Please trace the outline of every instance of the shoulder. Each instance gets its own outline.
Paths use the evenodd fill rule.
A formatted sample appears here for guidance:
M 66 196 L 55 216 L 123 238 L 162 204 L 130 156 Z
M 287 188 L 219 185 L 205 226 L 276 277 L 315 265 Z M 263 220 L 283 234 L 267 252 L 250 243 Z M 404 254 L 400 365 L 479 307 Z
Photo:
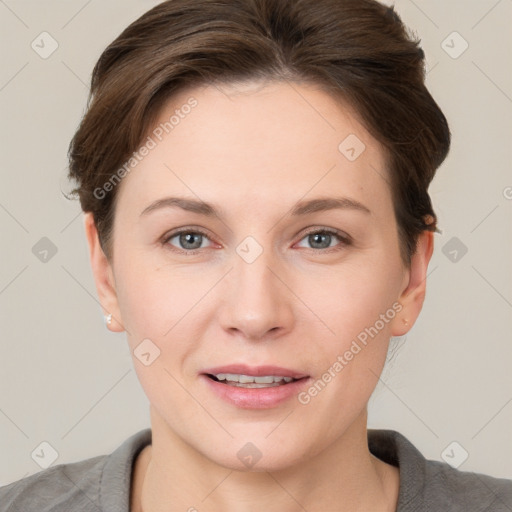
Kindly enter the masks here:
M 138 454 L 152 439 L 151 428 L 140 431 L 128 438 L 110 454 L 102 455 L 76 462 L 57 465 L 16 481 L 6 486 L 0 487 L 0 512 L 115 512 L 127 510 L 129 505 L 131 478 L 133 463 Z
M 16 481 L 6 486 L 0 487 L 0 512 L 56 512 L 74 510 L 82 512 L 99 512 L 97 492 L 102 471 L 107 456 L 103 455 L 77 462 L 57 465 Z
M 459 470 L 439 461 L 425 460 L 425 501 L 432 503 L 439 507 L 450 506 L 452 510 L 463 511 L 472 510 L 480 512 L 510 512 L 512 508 L 512 480 L 493 477 L 479 473 Z
M 512 480 L 497 478 L 482 474 L 456 469 L 445 462 L 426 459 L 421 453 L 404 435 L 392 430 L 381 430 L 369 429 L 368 434 L 369 448 L 372 454 L 388 463 L 399 467 L 400 481 L 398 512 L 420 512 L 434 510 L 449 510 L 455 512 L 512 512 Z

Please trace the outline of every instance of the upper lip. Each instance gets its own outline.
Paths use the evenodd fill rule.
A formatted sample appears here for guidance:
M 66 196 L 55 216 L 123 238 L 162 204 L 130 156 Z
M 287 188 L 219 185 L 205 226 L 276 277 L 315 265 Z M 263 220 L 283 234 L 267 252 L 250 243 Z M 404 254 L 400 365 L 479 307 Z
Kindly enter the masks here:
M 290 377 L 296 379 L 300 379 L 308 376 L 307 374 L 291 369 L 272 365 L 250 366 L 243 364 L 232 364 L 230 365 L 220 366 L 207 369 L 200 373 L 213 375 L 222 374 L 239 374 L 251 376 L 277 376 Z

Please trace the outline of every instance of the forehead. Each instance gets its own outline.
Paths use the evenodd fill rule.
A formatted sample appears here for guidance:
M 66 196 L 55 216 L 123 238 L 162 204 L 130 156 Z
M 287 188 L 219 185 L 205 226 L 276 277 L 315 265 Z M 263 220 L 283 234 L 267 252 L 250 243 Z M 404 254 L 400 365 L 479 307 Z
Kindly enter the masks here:
M 389 208 L 390 194 L 383 150 L 379 143 L 367 132 L 351 108 L 313 85 L 284 82 L 247 82 L 242 84 L 212 85 L 184 90 L 172 97 L 162 108 L 143 143 L 151 147 L 122 181 L 119 203 L 129 202 L 144 205 L 160 196 L 181 192 L 189 197 L 196 196 L 208 202 L 247 205 L 266 207 L 270 204 L 295 202 L 307 194 L 323 195 L 336 191 L 338 195 L 350 195 L 363 202 L 379 203 Z

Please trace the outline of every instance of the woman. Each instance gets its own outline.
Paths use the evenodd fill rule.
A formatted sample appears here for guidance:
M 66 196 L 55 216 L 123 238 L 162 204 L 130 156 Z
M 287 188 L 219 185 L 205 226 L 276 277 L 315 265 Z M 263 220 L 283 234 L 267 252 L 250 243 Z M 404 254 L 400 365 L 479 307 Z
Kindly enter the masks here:
M 135 434 L 109 455 L 47 469 L 0 489 L 0 510 L 103 511 L 349 511 L 512 510 L 512 481 L 459 471 L 444 463 L 426 460 L 404 436 L 392 430 L 367 430 L 367 405 L 385 363 L 390 337 L 405 335 L 415 323 L 424 302 L 427 267 L 432 254 L 436 219 L 427 188 L 448 152 L 451 137 L 445 117 L 425 87 L 422 49 L 409 35 L 394 11 L 372 0 L 173 0 L 160 4 L 129 26 L 103 53 L 93 71 L 90 105 L 70 146 L 70 177 L 77 181 L 94 278 L 109 330 L 127 333 L 137 375 L 150 402 L 151 428 Z

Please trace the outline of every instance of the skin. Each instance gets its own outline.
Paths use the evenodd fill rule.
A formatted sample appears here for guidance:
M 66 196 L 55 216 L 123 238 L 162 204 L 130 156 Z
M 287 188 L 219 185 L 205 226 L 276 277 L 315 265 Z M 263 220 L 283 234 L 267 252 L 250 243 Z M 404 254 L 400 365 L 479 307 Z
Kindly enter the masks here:
M 396 224 L 381 145 L 371 137 L 349 108 L 313 85 L 272 82 L 248 82 L 236 85 L 210 86 L 183 91 L 164 106 L 155 125 L 166 120 L 193 95 L 199 103 L 120 183 L 115 215 L 112 261 L 108 261 L 100 247 L 92 215 L 87 213 L 84 220 L 94 278 L 101 304 L 114 317 L 108 328 L 118 333 L 126 329 L 135 369 L 149 401 L 153 441 L 135 460 L 130 510 L 146 512 L 200 510 L 231 512 L 265 511 L 396 511 L 400 471 L 371 455 L 367 443 L 367 404 L 385 364 L 390 336 L 403 336 L 413 325 L 423 305 L 427 267 L 433 250 L 432 232 L 423 232 L 409 269 L 401 262 Z M 294 398 L 269 409 L 242 409 L 215 396 L 198 374 L 206 368 L 230 363 L 273 364 L 301 371 L 316 381 L 349 347 L 358 334 L 374 322 L 396 302 L 403 308 L 306 406 Z M 288 214 L 298 201 L 332 196 L 352 198 L 364 204 L 371 213 L 350 209 L 335 209 L 294 217 Z M 141 212 L 155 200 L 168 196 L 182 196 L 215 204 L 220 217 L 209 217 L 175 207 L 159 209 L 141 217 Z M 349 161 L 337 148 L 349 134 L 355 134 L 367 147 L 355 161 Z M 160 349 L 160 355 L 147 367 L 132 352 L 147 337 Z M 260 256 L 249 265 L 235 249 L 249 235 L 264 249 Z M 261 459 L 249 470 L 236 454 L 249 441 L 263 453 Z M 308 237 L 309 229 L 336 229 L 353 241 L 348 245 L 334 237 Z M 171 233 L 181 227 L 206 231 L 207 237 L 196 236 L 189 244 Z M 183 253 L 201 245 L 194 256 Z

